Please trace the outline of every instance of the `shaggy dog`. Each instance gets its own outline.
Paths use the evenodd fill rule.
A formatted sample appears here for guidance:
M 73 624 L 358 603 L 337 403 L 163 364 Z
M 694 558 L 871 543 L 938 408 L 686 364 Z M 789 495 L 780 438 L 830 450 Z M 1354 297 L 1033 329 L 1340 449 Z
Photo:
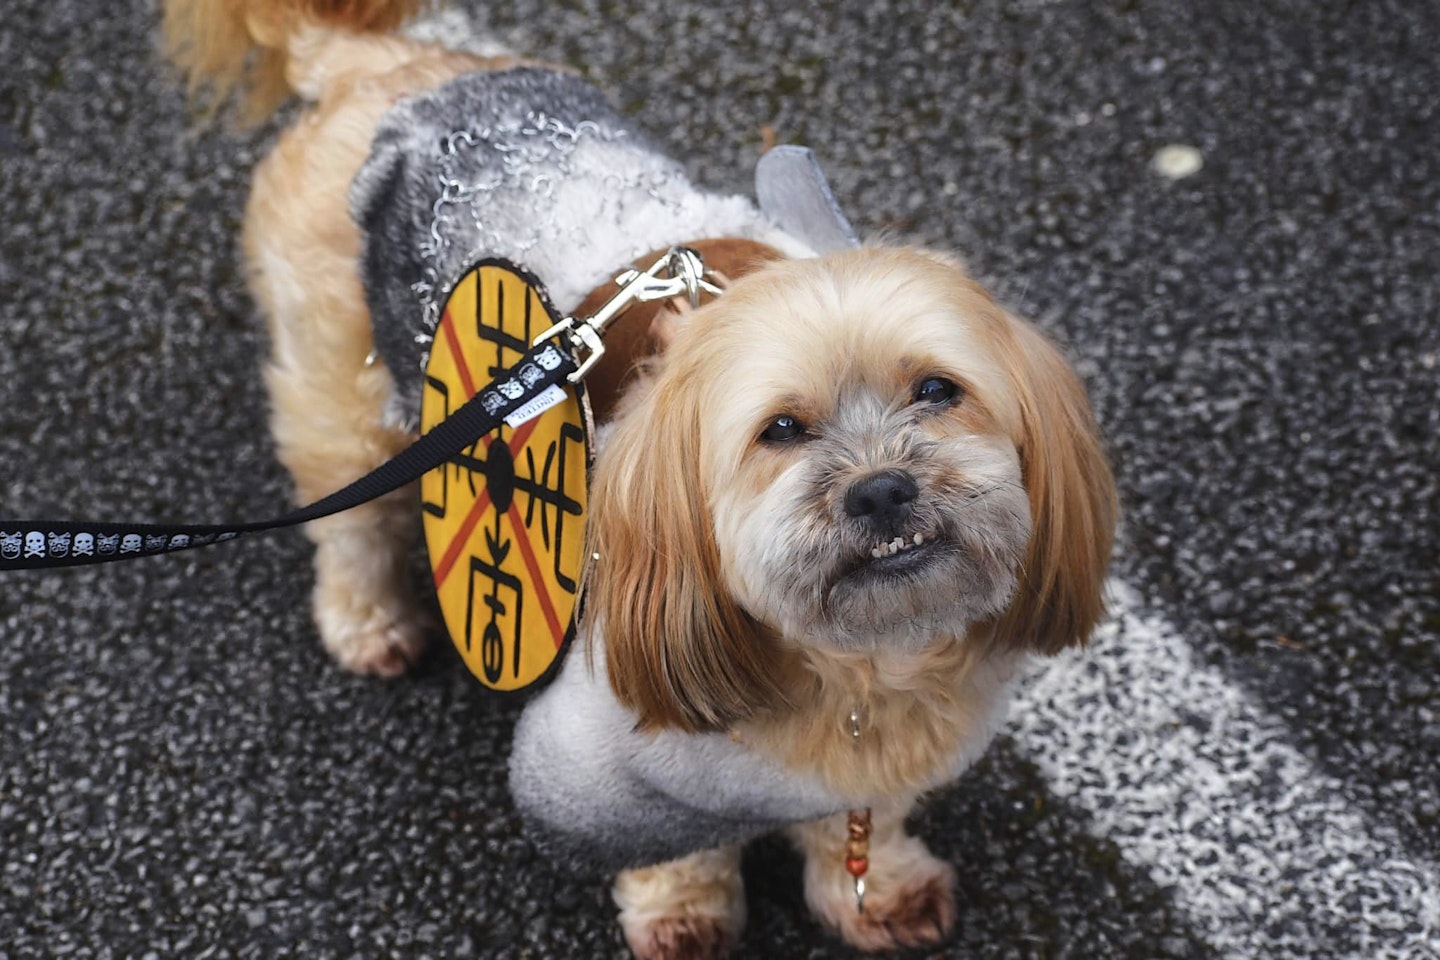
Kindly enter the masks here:
M 871 950 L 937 942 L 953 923 L 954 870 L 904 831 L 904 819 L 922 793 L 953 780 L 986 749 L 1024 659 L 1084 642 L 1103 610 L 1102 589 L 1116 517 L 1114 487 L 1082 388 L 1060 354 L 1035 328 L 1005 311 L 947 254 L 878 246 L 817 256 L 742 198 L 702 192 L 591 88 L 563 69 L 455 51 L 390 33 L 411 11 L 406 0 L 168 0 L 165 20 L 172 53 L 199 85 L 250 88 L 252 105 L 288 88 L 308 104 L 256 171 L 243 236 L 252 290 L 270 324 L 273 433 L 302 501 L 312 501 L 369 471 L 413 440 L 423 362 L 446 291 L 479 256 L 509 258 L 543 280 L 561 311 L 577 311 L 617 271 L 677 242 L 696 246 L 733 281 L 723 295 L 656 330 L 665 350 L 644 364 L 596 373 L 619 392 L 593 476 L 586 549 L 584 649 L 523 712 L 509 769 L 516 802 L 551 850 L 619 871 L 613 890 L 627 939 L 638 957 L 714 957 L 735 943 L 744 922 L 740 845 L 765 831 L 785 830 L 805 857 L 805 898 L 817 917 L 852 945 Z M 324 645 L 346 669 L 396 675 L 421 651 L 428 621 L 405 578 L 418 512 L 413 488 L 309 526 L 316 548 L 315 619 Z M 627 323 L 644 353 L 646 315 Z

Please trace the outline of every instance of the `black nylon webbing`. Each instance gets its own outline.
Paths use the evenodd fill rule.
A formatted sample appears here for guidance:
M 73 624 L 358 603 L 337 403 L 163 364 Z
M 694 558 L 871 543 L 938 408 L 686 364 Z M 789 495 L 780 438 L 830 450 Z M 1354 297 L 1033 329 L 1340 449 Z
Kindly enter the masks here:
M 130 559 L 231 540 L 243 535 L 302 524 L 366 503 L 412 482 L 457 455 L 502 424 L 505 417 L 549 388 L 564 381 L 577 367 L 568 352 L 552 341 L 533 346 L 519 361 L 398 455 L 349 485 L 309 505 L 273 519 L 225 525 L 207 524 L 164 524 L 0 519 L 0 571 L 65 567 Z M 509 389 L 504 394 L 495 384 L 503 384 Z

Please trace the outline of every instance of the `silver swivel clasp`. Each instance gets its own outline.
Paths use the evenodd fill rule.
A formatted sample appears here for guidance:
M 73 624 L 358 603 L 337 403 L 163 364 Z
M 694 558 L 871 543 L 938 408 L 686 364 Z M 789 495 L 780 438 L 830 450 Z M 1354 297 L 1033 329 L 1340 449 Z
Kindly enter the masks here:
M 606 327 L 634 303 L 662 300 L 685 296 L 692 307 L 699 306 L 701 293 L 720 294 L 722 289 L 710 280 L 702 258 L 696 250 L 676 245 L 644 271 L 630 269 L 619 274 L 614 282 L 620 289 L 588 318 L 567 317 L 534 339 L 536 344 L 563 334 L 576 352 L 577 368 L 568 378 L 573 383 L 584 377 L 605 352 L 601 337 Z

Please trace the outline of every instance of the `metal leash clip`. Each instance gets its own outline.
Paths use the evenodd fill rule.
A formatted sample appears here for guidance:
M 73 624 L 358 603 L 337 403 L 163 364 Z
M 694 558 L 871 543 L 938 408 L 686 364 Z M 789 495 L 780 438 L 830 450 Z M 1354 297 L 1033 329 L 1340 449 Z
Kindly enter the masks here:
M 701 292 L 719 295 L 722 290 L 709 280 L 703 260 L 699 253 L 691 248 L 676 245 L 644 272 L 631 269 L 618 275 L 614 281 L 620 289 L 589 318 L 566 317 L 534 339 L 533 345 L 563 334 L 576 352 L 577 369 L 568 377 L 570 382 L 579 382 L 605 352 L 601 337 L 606 327 L 634 303 L 664 300 L 683 295 L 687 297 L 692 308 L 699 306 Z

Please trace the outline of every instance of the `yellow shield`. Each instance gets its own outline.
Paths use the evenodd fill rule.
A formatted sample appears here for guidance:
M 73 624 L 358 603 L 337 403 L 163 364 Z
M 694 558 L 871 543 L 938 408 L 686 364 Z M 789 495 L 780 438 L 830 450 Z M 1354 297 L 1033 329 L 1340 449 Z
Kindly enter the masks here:
M 560 661 L 573 635 L 575 599 L 583 558 L 583 520 L 588 462 L 587 418 L 579 388 L 570 386 L 563 401 L 523 424 L 499 427 L 446 464 L 429 471 L 421 480 L 424 535 L 442 613 L 449 634 L 471 672 L 487 687 L 501 691 L 519 691 L 545 678 Z M 450 294 L 430 350 L 421 409 L 421 432 L 430 430 L 503 371 L 515 364 L 534 338 L 558 319 L 533 281 L 506 263 L 486 262 L 469 272 Z

